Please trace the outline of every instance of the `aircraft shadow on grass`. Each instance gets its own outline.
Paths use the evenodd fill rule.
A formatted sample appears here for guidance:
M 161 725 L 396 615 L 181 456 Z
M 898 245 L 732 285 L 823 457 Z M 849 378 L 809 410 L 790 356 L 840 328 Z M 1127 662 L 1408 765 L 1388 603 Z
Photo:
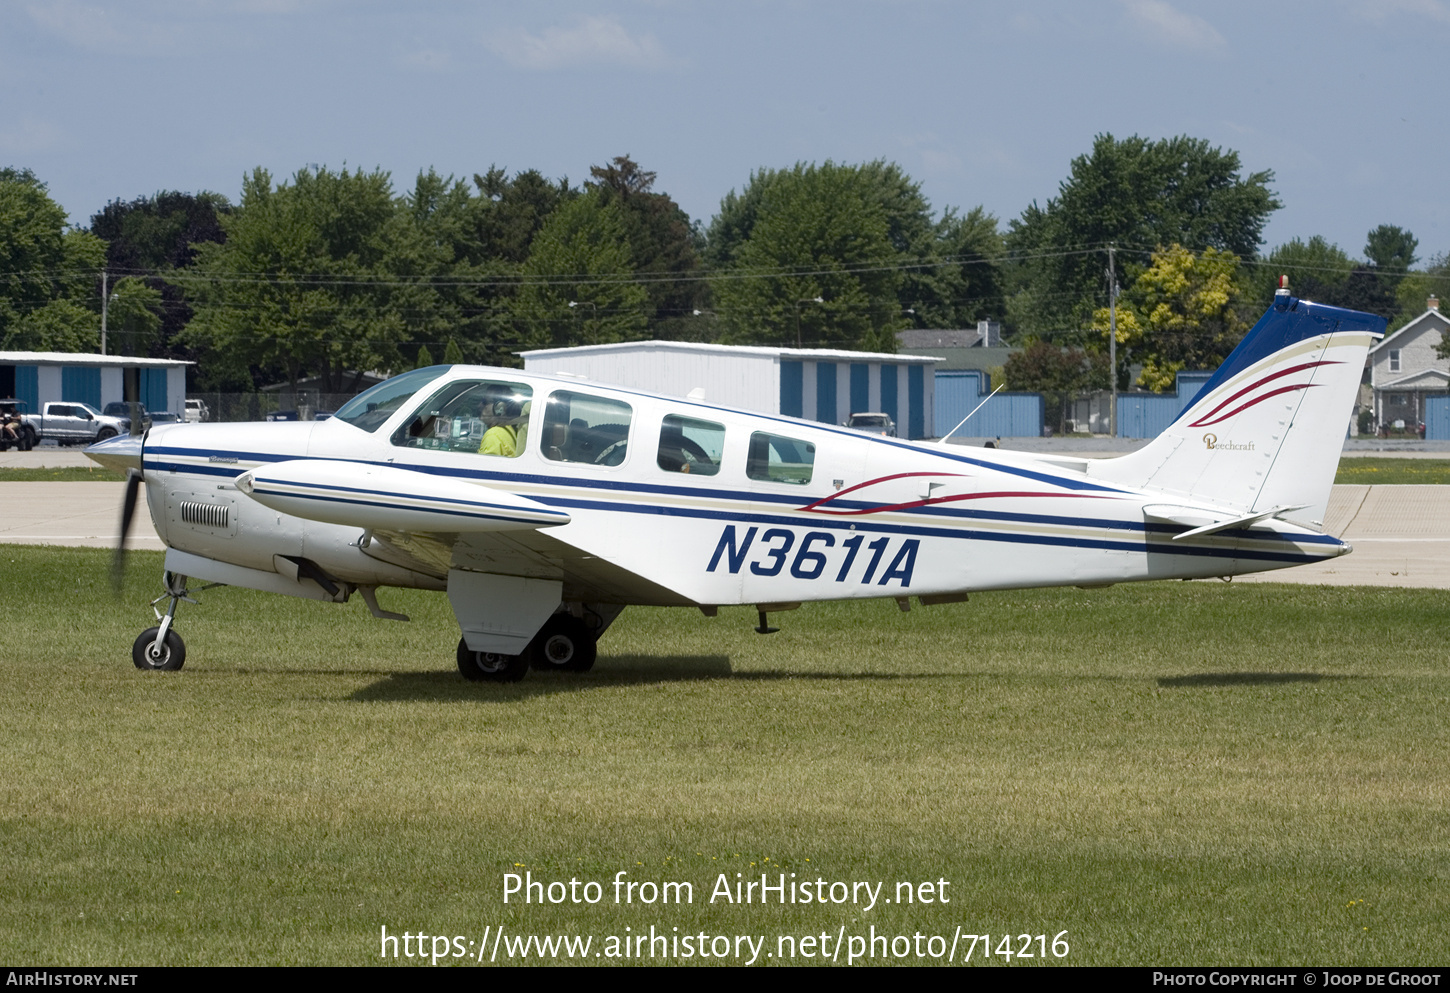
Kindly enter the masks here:
M 605 664 L 584 675 L 567 673 L 545 674 L 521 682 L 494 684 L 465 682 L 453 671 L 392 674 L 352 694 L 352 699 L 361 702 L 383 702 L 425 700 L 453 700 L 506 701 L 607 687 L 711 680 L 733 677 L 729 657 L 724 655 L 678 657 L 624 656 L 609 658 Z
M 650 656 L 628 655 L 603 658 L 600 665 L 586 675 L 537 673 L 527 681 L 494 685 L 461 681 L 455 672 L 393 673 L 355 692 L 350 698 L 359 702 L 433 701 L 464 700 L 498 702 L 611 687 L 717 680 L 760 682 L 783 680 L 828 681 L 894 681 L 974 678 L 982 673 L 948 673 L 807 672 L 778 670 L 734 672 L 728 656 Z
M 1360 677 L 1303 672 L 1229 672 L 1225 673 L 1201 673 L 1175 677 L 1162 677 L 1157 680 L 1157 685 L 1164 688 L 1178 688 L 1274 685 L 1296 683 L 1317 683 L 1322 681 L 1351 679 Z

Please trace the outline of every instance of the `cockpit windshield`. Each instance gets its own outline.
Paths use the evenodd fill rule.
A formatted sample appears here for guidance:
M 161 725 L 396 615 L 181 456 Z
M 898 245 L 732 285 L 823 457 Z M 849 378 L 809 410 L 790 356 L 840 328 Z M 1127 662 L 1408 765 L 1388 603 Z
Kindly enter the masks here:
M 334 415 L 334 419 L 342 420 L 368 432 L 374 432 L 411 398 L 416 392 L 448 371 L 452 366 L 437 365 L 418 369 L 393 377 L 373 387 L 347 402 Z

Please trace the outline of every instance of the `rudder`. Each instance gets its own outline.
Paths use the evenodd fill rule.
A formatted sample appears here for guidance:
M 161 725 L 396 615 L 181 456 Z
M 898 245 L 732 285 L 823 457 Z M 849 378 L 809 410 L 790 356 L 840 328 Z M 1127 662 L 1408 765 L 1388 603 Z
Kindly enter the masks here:
M 1137 453 L 1091 464 L 1090 475 L 1244 513 L 1281 512 L 1286 518 L 1321 525 L 1369 347 L 1384 333 L 1385 320 L 1375 315 L 1294 299 L 1281 289 L 1271 307 L 1213 375 L 1187 409 L 1160 435 Z

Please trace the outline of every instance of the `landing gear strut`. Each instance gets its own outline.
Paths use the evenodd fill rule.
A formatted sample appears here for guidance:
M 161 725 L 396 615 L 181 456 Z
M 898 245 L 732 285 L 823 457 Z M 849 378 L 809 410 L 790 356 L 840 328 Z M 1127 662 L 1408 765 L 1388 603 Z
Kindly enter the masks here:
M 186 652 L 184 642 L 171 627 L 180 601 L 197 604 L 186 587 L 187 577 L 165 571 L 163 578 L 166 592 L 152 601 L 151 606 L 159 624 L 142 632 L 133 645 L 132 655 L 134 664 L 138 669 L 171 671 L 180 670 L 184 664 Z M 169 603 L 164 615 L 156 605 L 167 598 Z M 223 584 L 213 583 L 200 588 L 207 589 Z

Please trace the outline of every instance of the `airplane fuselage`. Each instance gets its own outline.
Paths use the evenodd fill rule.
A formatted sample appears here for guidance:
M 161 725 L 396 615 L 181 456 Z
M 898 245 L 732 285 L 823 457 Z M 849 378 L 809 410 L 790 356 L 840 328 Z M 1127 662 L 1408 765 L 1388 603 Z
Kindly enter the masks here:
M 143 448 L 148 501 L 157 532 L 177 555 L 167 568 L 223 582 L 195 560 L 225 563 L 307 585 L 287 563 L 305 559 L 341 584 L 445 589 L 452 570 L 558 581 L 565 601 L 675 605 L 786 604 L 813 600 L 948 595 L 979 590 L 1221 576 L 1285 567 L 1342 554 L 1348 546 L 1312 528 L 1277 519 L 1175 541 L 1188 527 L 1154 515 L 1165 494 L 1108 483 L 1090 476 L 1082 460 L 903 441 L 785 417 L 722 409 L 705 403 L 499 369 L 454 366 L 371 431 L 339 419 L 313 423 L 176 425 L 153 428 Z M 611 454 L 593 462 L 555 445 L 569 429 L 541 430 L 537 413 L 513 457 L 479 453 L 477 435 L 428 435 L 426 448 L 404 430 L 426 395 L 447 384 L 497 379 L 527 389 L 538 410 L 560 393 L 580 407 L 596 400 L 628 413 Z M 496 530 L 448 530 L 448 523 L 409 528 L 403 518 L 348 517 L 344 503 L 396 508 L 414 496 L 418 515 L 430 511 L 429 482 L 515 497 L 558 513 L 568 523 L 526 522 Z M 239 477 L 285 463 L 305 478 L 308 464 L 337 463 L 407 472 L 334 499 L 338 487 L 295 485 L 305 517 L 272 508 L 237 488 Z M 680 425 L 714 449 L 703 461 L 680 460 Z M 398 478 L 416 482 L 406 494 L 395 485 Z

